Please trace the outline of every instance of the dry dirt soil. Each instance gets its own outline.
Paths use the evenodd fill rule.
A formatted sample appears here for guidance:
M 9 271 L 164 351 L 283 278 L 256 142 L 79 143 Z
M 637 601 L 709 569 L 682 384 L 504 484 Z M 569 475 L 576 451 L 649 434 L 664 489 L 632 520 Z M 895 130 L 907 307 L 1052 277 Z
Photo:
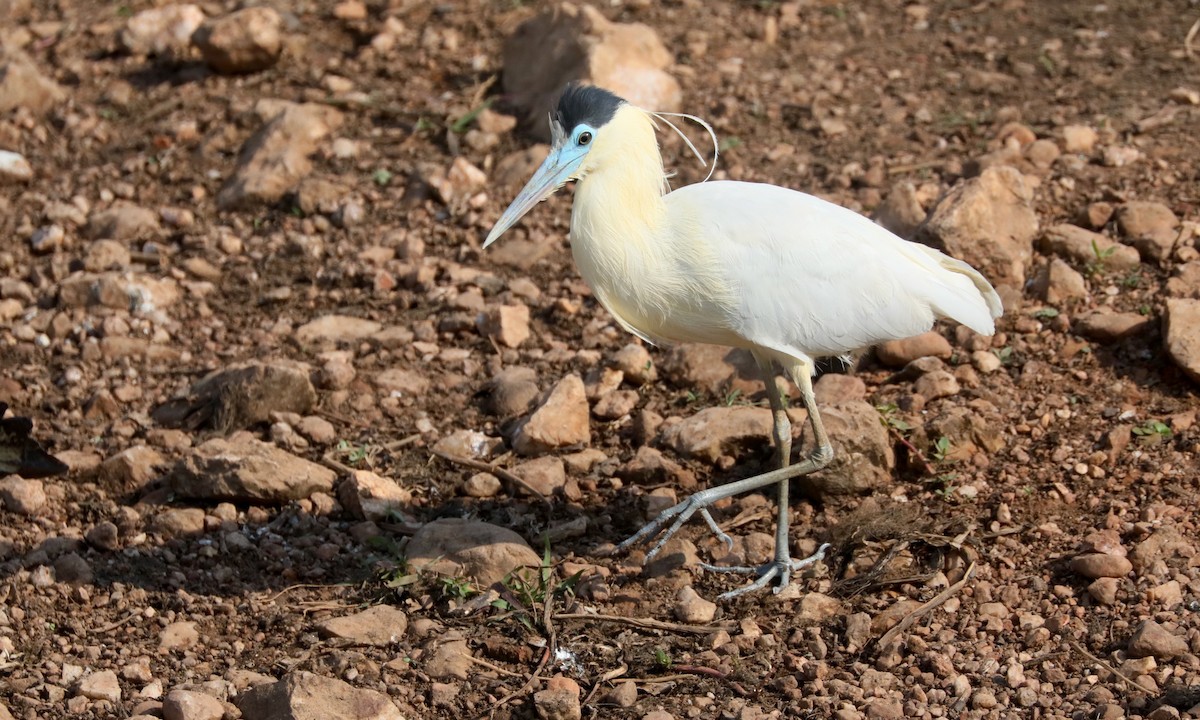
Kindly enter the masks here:
M 605 554 L 644 522 L 649 488 L 613 479 L 644 441 L 630 416 L 684 418 L 707 406 L 764 404 L 762 393 L 703 390 L 665 374 L 640 388 L 632 415 L 591 424 L 591 445 L 606 457 L 545 505 L 512 489 L 478 500 L 462 490 L 475 471 L 431 456 L 433 442 L 460 429 L 500 436 L 506 423 L 486 410 L 480 390 L 502 366 L 533 367 L 541 389 L 604 364 L 630 340 L 595 302 L 574 270 L 566 237 L 569 192 L 544 204 L 493 253 L 479 243 L 522 183 L 489 181 L 484 197 L 447 205 L 430 186 L 459 153 L 486 173 L 533 141 L 515 131 L 468 143 L 469 113 L 500 93 L 502 40 L 542 5 L 507 1 L 368 3 L 366 19 L 336 19 L 325 2 L 287 7 L 288 49 L 273 68 L 232 78 L 211 72 L 194 57 L 147 58 L 122 51 L 115 38 L 130 15 L 150 5 L 36 0 L 5 23 L 26 30 L 26 50 L 66 95 L 46 116 L 21 111 L 0 118 L 6 143 L 34 165 L 31 182 L 0 187 L 0 269 L 21 311 L 0 323 L 0 399 L 35 421 L 35 437 L 76 469 L 43 482 L 46 502 L 0 514 L 0 698 L 15 718 L 114 717 L 160 712 L 156 696 L 186 686 L 229 699 L 256 676 L 304 670 L 388 694 L 408 717 L 535 717 L 544 678 L 560 673 L 579 682 L 585 717 L 812 717 L 1177 717 L 1200 701 L 1200 578 L 1196 386 L 1163 351 L 1161 321 L 1174 257 L 1117 272 L 1103 262 L 1077 263 L 1087 294 L 1048 304 L 1030 291 L 1014 299 L 988 349 L 1002 362 L 993 373 L 971 372 L 963 336 L 944 326 L 961 391 L 918 408 L 886 382 L 892 371 L 865 357 L 856 369 L 902 457 L 889 483 L 867 496 L 793 500 L 795 542 L 837 540 L 835 560 L 794 582 L 798 592 L 754 595 L 723 603 L 699 630 L 676 624 L 681 586 L 710 599 L 742 581 L 692 566 L 641 575 L 639 558 Z M 1034 204 L 1041 227 L 1078 221 L 1094 203 L 1163 202 L 1184 222 L 1200 220 L 1200 112 L 1178 88 L 1200 90 L 1200 58 L 1190 57 L 1184 39 L 1200 12 L 1196 2 L 884 2 L 613 2 L 601 8 L 611 20 L 648 23 L 675 54 L 686 110 L 712 120 L 723 141 L 720 176 L 785 184 L 869 213 L 903 180 L 936 197 L 1019 130 L 1062 145 L 1070 124 L 1097 130 L 1096 148 L 1023 169 L 1039 180 Z M 374 470 L 412 492 L 405 514 L 367 525 L 324 499 L 232 505 L 177 498 L 159 489 L 161 471 L 217 432 L 209 427 L 166 432 L 150 413 L 209 372 L 249 360 L 297 360 L 319 370 L 329 359 L 296 339 L 296 327 L 334 313 L 401 328 L 399 343 L 343 343 L 358 379 L 338 391 L 319 381 L 316 414 L 333 425 L 334 436 L 306 441 L 269 421 L 250 430 L 309 459 Z M 551 527 L 552 591 L 578 567 L 606 574 L 568 592 L 508 591 L 464 613 L 483 588 L 410 575 L 402 564 L 406 535 L 436 517 L 470 517 L 515 529 L 533 545 Z M 294 200 L 223 211 L 215 199 L 259 121 L 251 110 L 261 97 L 329 104 L 345 121 L 317 147 L 312 176 L 335 183 L 328 206 L 301 209 Z M 176 283 L 183 299 L 160 312 L 64 304 L 59 292 L 90 251 L 83 229 L 71 223 L 46 247 L 30 242 L 54 202 L 98 211 L 123 198 L 167 217 L 152 236 L 127 239 L 131 272 Z M 407 612 L 409 633 L 381 648 L 319 635 L 315 623 L 382 602 Z M 530 306 L 532 337 L 516 349 L 499 348 L 476 329 L 475 312 L 514 297 Z M 770 466 L 765 436 L 714 465 L 664 452 L 705 484 L 746 476 Z M 1102 305 L 1152 319 L 1133 336 L 1105 345 L 1073 333 L 1072 319 Z M 993 448 L 941 446 L 932 419 L 952 409 L 982 417 L 1001 439 Z M 130 485 L 104 481 L 94 464 L 138 445 L 162 455 L 160 468 Z M 769 493 L 720 508 L 716 518 L 738 535 L 773 532 Z M 464 678 L 431 678 L 426 661 L 451 632 L 475 655 Z M 1088 548 L 1136 562 L 1095 586 L 1070 561 Z M 369 379 L 396 367 L 428 381 L 424 393 L 391 393 Z M 119 700 L 79 696 L 81 676 L 114 670 Z M 680 143 L 664 138 L 665 159 L 685 183 L 703 177 Z M 120 344 L 84 351 L 104 336 L 139 336 L 170 352 L 133 352 Z M 157 518 L 179 506 L 204 510 L 197 534 Z M 1150 651 L 1133 649 L 1129 640 L 1146 620 L 1165 628 Z M 706 560 L 715 546 L 701 522 L 682 531 Z M 385 53 L 370 47 L 390 15 L 398 43 Z M 194 623 L 198 638 L 163 636 L 177 622 Z M 541 663 L 548 642 L 572 654 Z M 340 155 L 331 149 L 334 136 L 359 143 Z M 1050 257 L 1036 252 L 1027 266 L 1031 277 Z M 880 634 L 902 617 L 912 623 L 889 637 Z M 841 605 L 803 601 L 818 591 Z M 109 521 L 118 535 L 88 532 Z M 882 557 L 882 575 L 864 572 Z

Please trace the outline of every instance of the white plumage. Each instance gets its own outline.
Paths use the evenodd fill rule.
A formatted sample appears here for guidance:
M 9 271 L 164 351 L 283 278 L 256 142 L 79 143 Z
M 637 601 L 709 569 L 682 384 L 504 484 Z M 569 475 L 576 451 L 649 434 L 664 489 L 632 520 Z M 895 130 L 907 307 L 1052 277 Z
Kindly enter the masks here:
M 556 141 L 550 156 L 493 229 L 485 244 L 492 242 L 535 204 L 570 179 L 578 179 L 571 225 L 572 253 L 582 275 L 598 299 L 625 329 L 649 342 L 702 342 L 749 349 L 761 365 L 775 419 L 774 438 L 780 453 L 781 470 L 699 492 L 670 509 L 623 544 L 623 548 L 667 531 L 650 556 L 696 511 L 726 540 L 706 511 L 714 500 L 778 482 L 780 501 L 775 561 L 755 570 L 758 581 L 726 597 L 761 587 L 774 578 L 786 585 L 790 571 L 819 558 L 791 561 L 787 536 L 787 480 L 823 467 L 833 455 L 813 399 L 811 379 L 817 357 L 849 355 L 883 341 L 910 337 L 929 330 L 936 317 L 953 319 L 984 335 L 992 333 L 1002 304 L 987 280 L 969 265 L 928 247 L 903 240 L 859 214 L 807 194 L 767 184 L 739 182 L 705 182 L 667 192 L 652 115 L 596 88 L 572 87 L 565 92 L 552 128 Z M 791 433 L 782 399 L 770 390 L 777 365 L 799 386 L 818 444 L 810 457 L 790 466 Z

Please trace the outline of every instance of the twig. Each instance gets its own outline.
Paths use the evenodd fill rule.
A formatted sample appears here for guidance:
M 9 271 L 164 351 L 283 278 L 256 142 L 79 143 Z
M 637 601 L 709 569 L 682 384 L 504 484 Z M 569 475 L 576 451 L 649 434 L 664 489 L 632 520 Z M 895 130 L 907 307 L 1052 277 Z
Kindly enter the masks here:
M 389 451 L 393 451 L 412 444 L 418 441 L 423 437 L 419 434 L 413 434 L 402 439 L 391 442 L 384 445 L 383 448 Z
M 1190 28 L 1185 37 L 1184 46 L 1185 55 L 1189 58 L 1193 58 L 1194 54 L 1192 48 L 1192 44 L 1198 34 L 1200 34 L 1200 18 Z
M 938 160 L 931 160 L 922 162 L 898 165 L 892 166 L 887 169 L 888 175 L 902 174 L 918 170 L 940 167 L 944 164 L 944 161 Z
M 1131 688 L 1140 693 L 1147 693 L 1146 689 L 1127 677 L 1106 661 L 1094 655 L 1079 643 L 1073 640 L 1067 639 L 1068 645 L 1074 650 L 1088 659 L 1114 675 Z
M 974 575 L 976 564 L 972 561 L 964 574 L 963 578 L 956 583 L 948 587 L 936 596 L 913 611 L 888 631 L 878 640 L 876 647 L 881 648 L 886 647 L 900 635 L 926 614 L 944 603 L 961 589 Z
M 906 438 L 901 435 L 895 428 L 889 426 L 888 430 L 892 437 L 899 442 L 909 451 L 910 457 L 915 459 L 921 466 L 925 475 L 934 475 L 935 473 L 932 466 L 919 449 Z
M 585 613 L 558 613 L 555 618 L 561 620 L 585 620 L 623 624 L 642 629 L 668 631 L 696 634 L 708 634 L 729 628 L 722 626 L 700 626 L 686 625 L 646 618 L 641 618 Z
M 329 454 L 325 454 L 320 459 L 320 463 L 340 474 L 347 475 L 351 475 L 355 472 L 354 469 L 332 458 Z
M 491 464 L 476 460 L 459 456 L 436 449 L 430 449 L 434 455 L 452 463 L 463 465 L 470 468 L 491 473 L 504 480 L 516 484 L 549 505 L 550 501 L 546 496 L 515 474 Z
M 91 632 L 94 634 L 107 633 L 124 625 L 140 615 L 142 614 L 137 611 L 131 611 L 122 618 L 121 619 L 96 629 Z
M 284 588 L 267 600 L 268 603 L 273 603 L 285 594 L 297 589 L 314 588 L 345 587 L 350 587 L 352 583 L 338 583 L 333 585 L 325 584 L 295 584 Z
M 636 682 L 660 684 L 697 676 L 709 677 L 720 680 L 725 680 L 733 692 L 742 697 L 746 697 L 750 695 L 749 691 L 740 683 L 729 679 L 730 675 L 719 670 L 703 666 L 679 665 L 672 665 L 672 669 L 678 671 L 674 674 L 650 678 L 637 678 Z
M 464 658 L 471 662 L 505 675 L 512 677 L 521 677 L 520 673 L 513 672 L 498 666 L 485 660 L 473 656 L 468 654 L 459 654 Z
M 581 702 L 581 706 L 586 707 L 602 686 L 603 684 L 611 681 L 624 675 L 628 672 L 628 665 L 623 663 L 620 667 L 616 668 L 605 673 L 596 679 L 588 693 Z

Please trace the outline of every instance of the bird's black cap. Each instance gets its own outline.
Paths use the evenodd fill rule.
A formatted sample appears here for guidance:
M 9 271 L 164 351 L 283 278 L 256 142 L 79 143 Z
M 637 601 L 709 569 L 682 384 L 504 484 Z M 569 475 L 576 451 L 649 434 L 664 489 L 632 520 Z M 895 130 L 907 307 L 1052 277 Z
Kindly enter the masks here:
M 564 132 L 568 132 L 581 123 L 585 123 L 595 128 L 599 128 L 611 120 L 618 109 L 625 101 L 611 92 L 595 86 L 569 83 L 560 97 L 555 114 L 555 121 Z

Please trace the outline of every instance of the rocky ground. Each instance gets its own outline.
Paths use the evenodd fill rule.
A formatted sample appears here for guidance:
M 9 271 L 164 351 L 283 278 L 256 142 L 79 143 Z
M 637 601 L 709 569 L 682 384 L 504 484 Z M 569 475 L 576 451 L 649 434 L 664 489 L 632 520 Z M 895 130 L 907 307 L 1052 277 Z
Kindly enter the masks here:
M 546 718 L 971 717 L 1200 717 L 1200 583 L 1196 387 L 1200 379 L 1200 43 L 1196 2 L 729 2 L 619 0 L 586 10 L 515 1 L 170 5 L 0 0 L 0 403 L 34 421 L 33 437 L 72 469 L 60 478 L 0 478 L 0 718 L 542 717 Z M 743 579 L 701 570 L 697 562 L 758 563 L 770 553 L 774 498 L 756 493 L 719 507 L 715 518 L 737 541 L 729 553 L 696 521 L 653 562 L 611 550 L 649 518 L 691 490 L 770 467 L 770 412 L 745 356 L 714 347 L 644 348 L 614 324 L 575 273 L 566 239 L 570 193 L 549 201 L 487 252 L 480 241 L 543 155 L 545 102 L 567 76 L 587 76 L 647 105 L 705 116 L 720 134 L 719 177 L 776 182 L 829 198 L 977 265 L 998 286 L 1007 310 L 992 338 L 947 325 L 862 358 L 852 369 L 831 362 L 817 387 L 839 460 L 826 472 L 795 484 L 792 535 L 797 555 L 830 541 L 830 557 L 783 592 L 712 602 Z M 706 173 L 675 136 L 662 135 L 666 162 L 688 183 Z

